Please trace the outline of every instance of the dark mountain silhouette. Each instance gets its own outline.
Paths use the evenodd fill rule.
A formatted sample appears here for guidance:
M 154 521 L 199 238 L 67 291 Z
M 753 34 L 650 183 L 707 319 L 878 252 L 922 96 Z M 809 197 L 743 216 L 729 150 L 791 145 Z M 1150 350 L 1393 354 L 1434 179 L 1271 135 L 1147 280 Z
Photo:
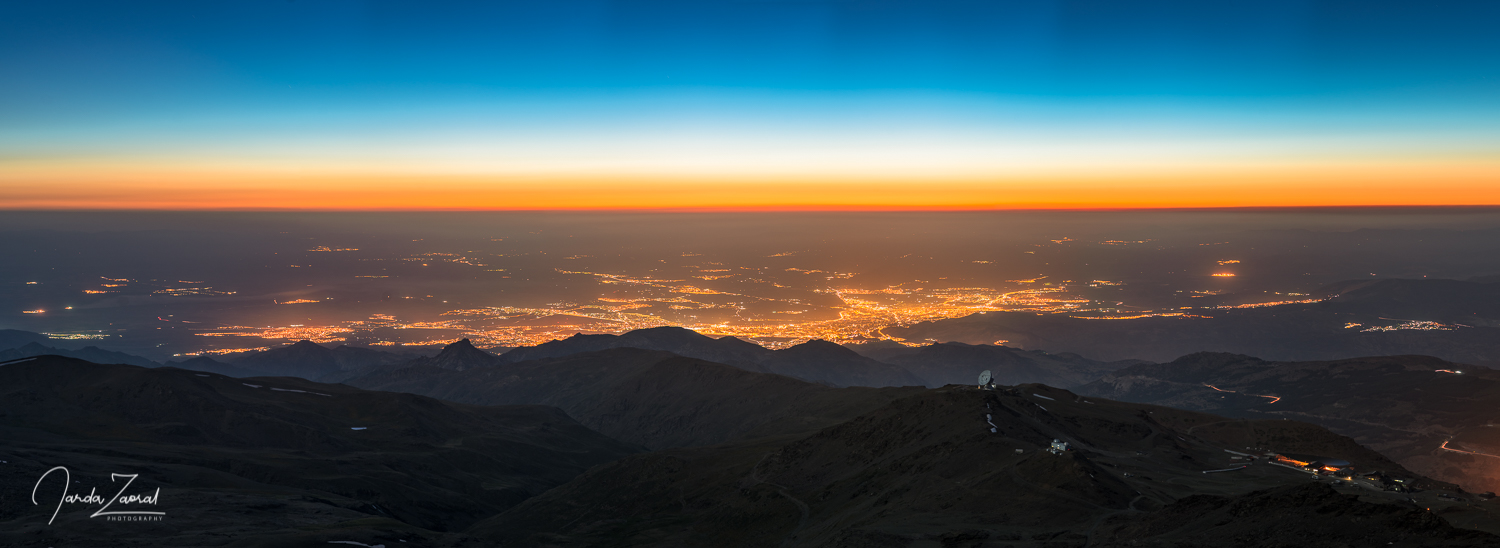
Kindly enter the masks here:
M 82 505 L 65 505 L 52 526 L 46 525 L 50 514 L 24 496 L 0 497 L 0 546 L 39 542 L 65 546 L 103 537 L 154 545 L 212 545 L 253 530 L 253 544 L 308 545 L 394 534 L 441 536 L 434 532 L 458 530 L 569 479 L 588 468 L 636 450 L 583 427 L 555 408 L 539 406 L 481 407 L 444 402 L 416 395 L 375 392 L 290 378 L 234 378 L 179 369 L 95 364 L 54 355 L 0 364 L 0 461 L 3 493 L 26 493 L 51 466 L 67 466 L 85 495 L 89 486 L 112 492 L 109 473 L 137 473 L 142 493 L 160 488 L 160 509 L 176 522 L 125 529 L 101 519 L 91 519 Z M 42 485 L 52 496 L 60 496 L 62 481 Z
M 496 366 L 504 362 L 499 357 L 474 347 L 467 338 L 447 345 L 436 357 L 420 357 L 401 366 L 421 366 L 462 371 L 475 368 Z
M 215 373 L 232 377 L 250 377 L 264 374 L 256 371 L 217 361 L 207 356 L 199 356 L 179 362 L 169 361 L 162 366 L 206 372 Z
M 501 356 L 506 361 L 515 362 L 544 358 L 555 358 L 579 353 L 616 348 L 636 348 L 671 352 L 678 355 L 730 365 L 751 371 L 774 373 L 837 386 L 905 386 L 922 384 L 922 380 L 897 366 L 868 359 L 826 341 L 811 341 L 789 348 L 775 351 L 731 337 L 715 339 L 680 327 L 659 327 L 633 331 L 620 335 L 576 335 L 567 339 L 512 350 Z
M 1270 538 L 1324 538 L 1351 542 L 1404 540 L 1408 545 L 1477 546 L 1500 541 L 1491 534 L 1457 530 L 1404 501 L 1407 495 L 1342 487 L 1345 494 L 1301 491 L 1309 475 L 1260 462 L 1235 461 L 1222 440 L 1190 434 L 1188 424 L 1222 424 L 1222 417 L 1158 407 L 1082 398 L 1069 392 L 1040 385 L 990 392 L 963 387 L 923 391 L 802 438 L 745 440 L 722 445 L 639 454 L 591 470 L 572 481 L 475 525 L 467 533 L 516 545 L 577 546 L 1073 546 L 1208 533 L 1226 521 L 1195 522 L 1171 519 L 1187 504 L 1265 527 L 1290 513 L 1307 512 Z M 1396 475 L 1411 473 L 1347 439 L 1305 422 L 1237 421 L 1252 439 L 1279 443 L 1277 451 L 1321 451 L 1345 456 L 1364 467 L 1385 466 Z M 1468 518 L 1485 517 L 1484 511 L 1441 499 L 1436 491 L 1410 495 Z M 1261 546 L 1239 537 L 1215 539 L 1196 546 Z M 1069 442 L 1073 449 L 1057 455 L 1044 451 L 1055 438 Z M 1274 423 L 1276 436 L 1255 437 L 1267 423 Z M 1128 528 L 1139 519 L 1160 525 L 1152 529 Z M 1246 467 L 1217 475 L 1203 470 Z M 1435 489 L 1442 484 L 1408 476 Z
M 1500 371 L 1457 364 L 1426 356 L 1392 356 L 1306 362 L 1275 362 L 1237 354 L 1195 353 L 1164 364 L 1142 364 L 1122 369 L 1076 390 L 1087 395 L 1206 411 L 1234 417 L 1285 417 L 1318 423 L 1382 451 L 1413 470 L 1478 491 L 1491 491 L 1500 486 L 1500 474 L 1488 462 L 1500 463 L 1500 458 L 1443 450 L 1445 442 L 1449 448 L 1500 456 L 1500 435 L 1492 425 L 1497 417 L 1490 402 L 1500 401 Z
M 47 346 L 34 342 L 30 342 L 16 348 L 0 351 L 0 361 L 34 356 L 51 355 L 56 355 L 103 363 L 121 363 L 146 367 L 155 367 L 161 365 L 156 362 L 143 357 L 101 349 L 94 346 L 89 346 L 72 350 Z
M 65 341 L 54 340 L 44 334 L 27 331 L 11 329 L 0 329 L 0 349 L 8 349 L 21 347 L 33 343 L 44 346 L 54 347 Z
M 1457 362 L 1500 367 L 1500 284 L 1453 280 L 1405 280 L 1350 281 L 1330 285 L 1307 296 L 1273 298 L 1288 300 L 1329 297 L 1317 302 L 1254 308 L 1192 310 L 1193 317 L 1158 317 L 1105 321 L 1026 313 L 988 313 L 886 329 L 884 333 L 910 341 L 931 340 L 980 344 L 1006 339 L 1008 346 L 1074 353 L 1109 361 L 1132 359 L 1167 361 L 1192 352 L 1211 351 L 1253 355 L 1280 361 L 1337 359 L 1377 355 L 1430 355 Z M 1411 324 L 1416 321 L 1439 322 L 1441 326 Z
M 410 392 L 459 402 L 479 404 L 537 404 L 557 406 L 582 423 L 614 438 L 654 448 L 715 444 L 743 436 L 761 436 L 810 431 L 862 413 L 896 398 L 919 392 L 921 388 L 833 388 L 779 375 L 755 372 L 660 351 L 622 348 L 459 371 L 422 366 L 383 370 L 347 381 L 351 385 L 377 390 Z
M 181 361 L 169 361 L 164 364 L 140 356 L 88 346 L 74 349 L 55 347 L 32 341 L 10 349 L 0 350 L 0 361 L 36 356 L 53 355 L 68 357 L 99 363 L 125 364 L 146 367 L 172 366 L 239 377 L 266 375 L 294 376 L 313 380 L 336 381 L 382 365 L 412 361 L 414 356 L 340 345 L 333 350 L 305 340 L 287 346 L 238 357 L 228 364 L 203 355 Z M 9 334 L 0 334 L 0 340 L 38 339 L 48 341 L 44 335 L 22 331 L 7 330 Z
M 13 330 L 2 330 L 0 334 L 0 343 L 27 341 L 12 348 L 0 351 L 0 361 L 43 355 L 57 355 L 99 363 L 129 364 L 145 367 L 173 366 L 239 377 L 263 375 L 277 375 L 292 376 L 313 380 L 336 381 L 384 365 L 412 361 L 416 356 L 386 352 L 343 345 L 332 349 L 305 340 L 279 348 L 240 356 L 227 363 L 201 356 L 179 362 L 171 361 L 162 364 L 140 356 L 88 346 L 72 349 L 46 345 L 47 342 L 63 343 L 67 341 L 53 341 L 42 334 Z
M 303 340 L 289 345 L 239 357 L 231 361 L 231 365 L 263 375 L 300 377 L 305 379 L 337 382 L 380 366 L 408 362 L 413 356 L 386 352 L 344 345 L 331 349 L 307 340 Z
M 995 384 L 1013 385 L 1027 383 L 1039 383 L 1053 386 L 1070 387 L 1094 381 L 1106 372 L 1140 362 L 1130 361 L 1109 363 L 1090 360 L 1074 354 L 1055 354 L 1034 350 L 1029 351 L 1000 346 L 957 343 L 941 343 L 915 348 L 899 354 L 887 353 L 886 361 L 901 366 L 927 381 L 928 386 L 936 387 L 951 384 L 974 384 L 982 371 L 991 370 Z
M 551 341 L 532 347 L 519 347 L 500 356 L 509 363 L 546 358 L 557 358 L 573 354 L 617 348 L 635 348 L 665 351 L 684 356 L 722 363 L 751 370 L 764 371 L 755 365 L 771 351 L 756 344 L 729 337 L 715 339 L 684 328 L 676 327 L 659 327 L 632 331 L 619 335 L 600 334 L 596 335 L 577 334 L 567 339 Z
M 845 347 L 855 351 L 860 354 L 875 360 L 890 363 L 892 358 L 916 353 L 919 347 L 911 346 L 887 339 L 888 340 L 875 340 L 844 344 Z
M 386 364 L 399 363 L 411 360 L 420 356 L 404 353 L 395 353 L 346 345 L 341 345 L 332 349 L 332 354 L 335 362 L 343 372 L 355 372 Z
M 293 344 L 239 357 L 232 361 L 236 366 L 257 371 L 265 375 L 292 376 L 308 379 L 316 379 L 330 373 L 338 372 L 341 368 L 330 349 L 308 340 L 301 340 Z
M 760 362 L 760 366 L 769 372 L 837 386 L 865 386 L 872 387 L 895 386 L 921 386 L 927 383 L 924 379 L 898 366 L 873 360 L 834 343 L 820 340 L 813 340 L 787 348 L 773 351 Z

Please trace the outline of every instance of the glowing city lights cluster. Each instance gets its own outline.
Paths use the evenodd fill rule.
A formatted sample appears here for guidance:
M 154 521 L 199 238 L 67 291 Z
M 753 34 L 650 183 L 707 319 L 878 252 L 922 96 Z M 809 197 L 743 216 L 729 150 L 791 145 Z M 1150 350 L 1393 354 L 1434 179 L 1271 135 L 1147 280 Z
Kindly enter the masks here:
M 1450 331 L 1470 327 L 1463 324 L 1446 324 L 1433 321 L 1411 320 L 1399 324 L 1386 326 L 1370 326 L 1360 330 L 1362 332 L 1384 332 L 1404 330 L 1431 331 Z M 1360 324 L 1353 324 L 1357 326 Z
M 482 347 L 530 346 L 580 333 L 617 333 L 662 326 L 681 326 L 711 336 L 733 336 L 776 349 L 818 338 L 839 343 L 894 339 L 886 329 L 989 312 L 1060 314 L 1087 320 L 1123 320 L 1153 318 L 1211 318 L 1194 310 L 1257 308 L 1321 301 L 1309 298 L 1231 305 L 1145 310 L 1116 301 L 1091 299 L 1083 293 L 1126 285 L 1123 280 L 1058 280 L 1043 274 L 996 283 L 996 287 L 945 287 L 944 279 L 911 281 L 881 287 L 859 282 L 872 278 L 855 272 L 784 263 L 747 266 L 705 260 L 647 273 L 597 271 L 588 265 L 592 255 L 576 254 L 561 258 L 579 266 L 552 269 L 552 274 L 570 278 L 569 287 L 598 287 L 597 296 L 541 305 L 458 308 L 420 319 L 383 314 L 325 325 L 231 326 L 200 331 L 198 336 L 254 338 L 254 343 L 227 346 L 253 348 L 271 341 L 347 342 L 378 346 L 429 346 L 465 338 Z M 492 268 L 490 262 L 529 254 L 493 254 L 465 251 L 417 253 L 390 257 L 357 257 L 356 261 L 425 267 L 451 264 L 504 273 L 507 268 Z M 235 294 L 198 285 L 157 289 L 153 294 L 167 296 Z M 304 297 L 272 301 L 278 305 L 313 305 L 331 299 Z M 359 248 L 320 245 L 306 251 L 322 253 L 353 252 Z M 1096 244 L 1112 246 L 1148 244 L 1153 240 L 1107 240 Z M 790 250 L 764 256 L 794 261 L 807 251 Z M 135 281 L 103 277 L 100 291 L 115 291 L 105 288 Z M 1063 237 L 1049 241 L 1058 246 L 1093 244 Z M 1193 298 L 1224 294 L 1223 289 L 1192 291 Z M 379 279 L 401 275 L 369 273 L 354 277 Z M 1234 259 L 1217 260 L 1220 266 L 1240 263 Z M 964 262 L 991 265 L 990 259 Z M 682 257 L 699 257 L 699 253 L 683 253 Z M 1235 274 L 1222 272 L 1212 275 L 1227 277 Z M 922 260 L 931 257 L 907 254 Z
M 1225 305 L 1215 306 L 1216 309 L 1238 309 L 1257 308 L 1279 306 L 1294 304 L 1304 304 L 1320 302 L 1324 300 L 1319 298 L 1310 298 L 1312 299 L 1290 300 L 1286 300 L 1269 302 L 1240 304 L 1236 305 Z
M 270 349 L 270 347 L 261 346 L 259 347 L 227 348 L 202 350 L 194 352 L 180 353 L 172 354 L 176 357 L 192 357 L 212 355 L 223 355 L 265 351 Z

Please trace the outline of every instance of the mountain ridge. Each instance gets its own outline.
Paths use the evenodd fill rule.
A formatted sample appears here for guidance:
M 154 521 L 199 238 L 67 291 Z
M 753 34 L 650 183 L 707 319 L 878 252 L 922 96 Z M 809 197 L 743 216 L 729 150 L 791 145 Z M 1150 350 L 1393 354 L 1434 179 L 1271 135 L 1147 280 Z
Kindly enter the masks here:
M 621 335 L 593 335 L 577 334 L 567 339 L 550 341 L 537 346 L 513 349 L 500 357 L 511 363 L 542 358 L 556 358 L 579 353 L 617 348 L 636 348 L 671 352 L 685 357 L 696 358 L 741 368 L 748 371 L 779 374 L 837 386 L 907 386 L 924 384 L 922 380 L 899 366 L 873 360 L 826 341 L 809 341 L 785 349 L 773 350 L 731 337 L 714 338 L 680 327 L 658 327 L 631 331 Z
M 346 381 L 353 385 L 375 390 L 406 391 L 459 402 L 478 404 L 542 404 L 560 407 L 580 422 L 613 437 L 655 449 L 719 443 L 744 435 L 765 435 L 813 429 L 853 415 L 892 398 L 922 390 L 918 387 L 897 388 L 831 387 L 772 373 L 761 373 L 666 352 L 624 347 L 459 371 L 427 367 L 411 367 L 378 371 Z

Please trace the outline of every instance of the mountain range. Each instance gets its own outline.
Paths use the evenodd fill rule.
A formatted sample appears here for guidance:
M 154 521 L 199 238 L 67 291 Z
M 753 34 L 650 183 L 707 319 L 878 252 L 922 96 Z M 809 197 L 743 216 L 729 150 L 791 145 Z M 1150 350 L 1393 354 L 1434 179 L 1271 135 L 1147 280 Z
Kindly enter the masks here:
M 566 339 L 552 341 L 533 347 L 515 348 L 500 357 L 507 362 L 518 362 L 543 358 L 555 358 L 585 352 L 617 348 L 632 348 L 667 351 L 678 355 L 730 365 L 750 371 L 779 374 L 835 386 L 915 386 L 924 384 L 924 380 L 899 366 L 870 359 L 850 350 L 825 341 L 814 340 L 776 351 L 732 337 L 712 338 L 681 327 L 659 327 L 632 331 L 621 335 L 575 335 Z
M 124 353 L 106 350 L 93 346 L 87 346 L 77 349 L 66 349 L 48 346 L 35 342 L 28 342 L 17 347 L 0 350 L 0 361 L 4 361 L 43 355 L 56 355 L 75 358 L 100 363 L 119 363 L 149 367 L 160 365 L 145 358 Z

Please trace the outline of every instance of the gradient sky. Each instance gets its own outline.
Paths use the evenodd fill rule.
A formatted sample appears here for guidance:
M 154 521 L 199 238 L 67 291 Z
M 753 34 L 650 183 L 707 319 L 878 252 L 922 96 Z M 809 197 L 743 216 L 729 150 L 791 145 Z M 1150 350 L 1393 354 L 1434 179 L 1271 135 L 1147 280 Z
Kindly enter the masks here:
M 868 1 L 750 0 L 731 1 L 361 2 L 277 0 L 254 2 L 8 2 L 0 9 L 0 208 L 920 208 L 1500 204 L 1500 1 Z

